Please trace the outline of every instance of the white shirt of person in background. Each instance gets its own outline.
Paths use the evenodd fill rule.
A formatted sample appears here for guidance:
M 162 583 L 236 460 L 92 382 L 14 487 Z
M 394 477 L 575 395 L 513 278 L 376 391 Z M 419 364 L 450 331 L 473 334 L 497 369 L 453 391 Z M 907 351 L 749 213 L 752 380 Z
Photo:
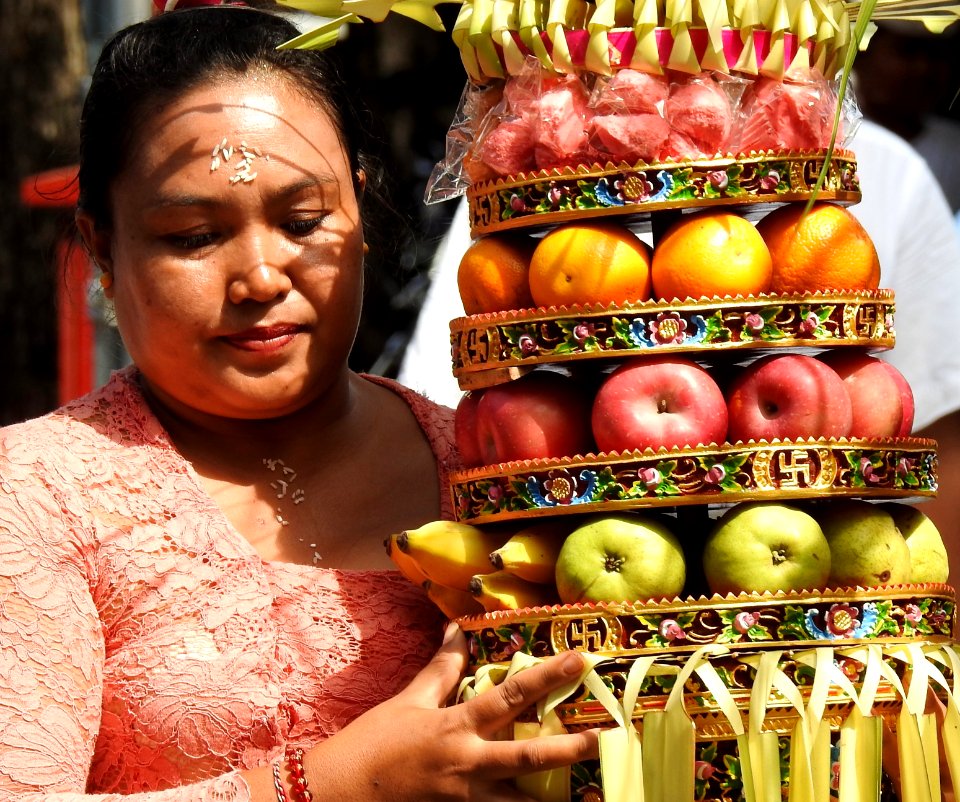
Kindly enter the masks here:
M 950 322 L 955 319 L 955 305 L 960 299 L 960 237 L 951 211 L 936 180 L 924 160 L 904 139 L 875 124 L 863 119 L 853 141 L 846 146 L 856 153 L 863 200 L 850 208 L 872 237 L 881 265 L 881 287 L 895 291 L 896 347 L 880 354 L 903 373 L 914 392 L 916 404 L 915 431 L 960 408 L 960 349 L 950 336 Z M 449 341 L 449 320 L 465 315 L 456 285 L 460 258 L 471 242 L 466 201 L 461 198 L 448 231 L 437 251 L 431 268 L 432 280 L 399 372 L 399 381 L 440 403 L 456 407 L 462 394 L 452 372 Z

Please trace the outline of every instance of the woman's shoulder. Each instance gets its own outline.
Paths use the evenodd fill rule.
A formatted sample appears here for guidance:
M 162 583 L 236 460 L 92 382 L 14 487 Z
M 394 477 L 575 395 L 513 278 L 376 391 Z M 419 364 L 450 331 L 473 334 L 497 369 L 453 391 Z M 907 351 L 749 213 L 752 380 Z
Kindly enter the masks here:
M 454 438 L 454 409 L 436 402 L 392 379 L 364 374 L 363 378 L 391 390 L 407 403 L 429 441 L 439 461 L 448 469 L 456 469 L 459 465 L 460 461 Z
M 97 455 L 103 458 L 112 451 L 142 444 L 162 437 L 162 429 L 147 405 L 139 388 L 135 368 L 126 368 L 114 373 L 103 386 L 42 416 L 9 425 L 0 430 L 0 455 L 8 463 L 27 465 L 36 470 L 45 465 L 52 466 L 74 465 L 86 455 Z

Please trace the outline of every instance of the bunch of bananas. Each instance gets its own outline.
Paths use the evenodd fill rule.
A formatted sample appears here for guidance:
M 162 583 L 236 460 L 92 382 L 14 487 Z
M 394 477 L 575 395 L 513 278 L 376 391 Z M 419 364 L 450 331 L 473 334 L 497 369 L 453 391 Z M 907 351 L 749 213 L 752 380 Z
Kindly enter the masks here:
M 404 576 L 425 589 L 430 598 L 449 619 L 486 612 L 554 604 L 558 602 L 554 579 L 557 556 L 564 539 L 573 525 L 553 520 L 538 522 L 510 534 L 458 522 L 440 520 L 390 536 L 385 543 L 388 554 Z

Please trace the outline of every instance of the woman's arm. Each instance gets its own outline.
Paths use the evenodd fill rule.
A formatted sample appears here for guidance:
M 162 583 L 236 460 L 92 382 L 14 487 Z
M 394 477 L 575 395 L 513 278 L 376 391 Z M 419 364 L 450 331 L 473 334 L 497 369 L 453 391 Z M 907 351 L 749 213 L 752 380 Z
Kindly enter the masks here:
M 59 498 L 55 487 L 11 479 L 9 471 L 0 471 L 0 747 L 0 800 L 60 802 L 107 797 L 139 802 L 277 802 L 270 766 L 226 773 L 206 781 L 162 791 L 120 795 L 89 795 L 85 793 L 102 721 L 105 634 L 92 587 L 124 581 L 122 576 L 98 578 L 96 560 L 67 499 Z M 552 737 L 538 741 L 501 741 L 498 736 L 521 711 L 581 670 L 581 658 L 572 652 L 526 670 L 494 689 L 464 704 L 447 707 L 466 665 L 465 638 L 454 626 L 434 659 L 402 693 L 365 713 L 336 735 L 308 750 L 303 761 L 315 800 L 406 801 L 524 799 L 505 779 L 530 771 L 577 762 L 597 755 L 596 737 L 591 733 Z M 113 751 L 135 760 L 134 745 Z M 112 770 L 124 771 L 120 759 Z

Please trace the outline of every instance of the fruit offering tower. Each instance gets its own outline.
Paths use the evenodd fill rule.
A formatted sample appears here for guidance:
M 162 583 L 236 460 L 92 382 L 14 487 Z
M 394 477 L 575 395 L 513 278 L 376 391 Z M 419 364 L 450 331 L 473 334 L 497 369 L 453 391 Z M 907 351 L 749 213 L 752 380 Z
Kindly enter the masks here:
M 859 114 L 845 90 L 852 57 L 872 14 L 928 15 L 930 25 L 947 23 L 955 12 L 893 1 L 883 4 L 768 0 L 465 0 L 453 30 L 469 80 L 430 191 L 436 197 L 466 192 L 473 238 L 457 276 L 467 316 L 450 322 L 453 370 L 465 394 L 457 410 L 456 435 L 466 466 L 451 479 L 457 520 L 432 523 L 390 538 L 390 555 L 469 636 L 471 664 L 459 696 L 468 699 L 553 653 L 576 648 L 589 658 L 580 683 L 546 700 L 514 725 L 515 739 L 600 726 L 600 760 L 521 778 L 522 790 L 544 802 L 641 802 L 673 800 L 938 800 L 944 787 L 960 783 L 960 670 L 955 608 L 942 539 L 917 502 L 937 494 L 936 443 L 912 437 L 913 398 L 907 381 L 875 353 L 895 347 L 893 291 L 880 288 L 880 266 L 870 237 L 846 208 L 860 199 L 855 151 L 849 145 Z

